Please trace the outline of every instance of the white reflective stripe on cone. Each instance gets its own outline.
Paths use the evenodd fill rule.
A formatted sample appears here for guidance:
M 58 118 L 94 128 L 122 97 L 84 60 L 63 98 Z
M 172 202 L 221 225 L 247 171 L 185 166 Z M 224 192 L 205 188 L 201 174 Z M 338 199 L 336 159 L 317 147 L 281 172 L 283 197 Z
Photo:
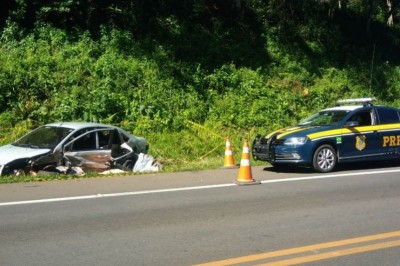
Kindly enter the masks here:
M 225 153 L 225 155 L 232 155 L 232 151 L 230 150 L 226 150 Z
M 246 159 L 242 159 L 240 165 L 243 166 L 250 166 L 250 160 Z

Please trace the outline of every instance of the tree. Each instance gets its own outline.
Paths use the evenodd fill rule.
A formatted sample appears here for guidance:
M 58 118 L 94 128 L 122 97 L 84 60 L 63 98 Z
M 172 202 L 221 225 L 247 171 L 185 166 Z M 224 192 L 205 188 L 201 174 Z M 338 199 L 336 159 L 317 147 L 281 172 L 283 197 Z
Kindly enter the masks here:
M 394 24 L 394 15 L 398 5 L 398 1 L 396 0 L 386 0 L 387 10 L 387 25 L 389 26 L 393 26 Z

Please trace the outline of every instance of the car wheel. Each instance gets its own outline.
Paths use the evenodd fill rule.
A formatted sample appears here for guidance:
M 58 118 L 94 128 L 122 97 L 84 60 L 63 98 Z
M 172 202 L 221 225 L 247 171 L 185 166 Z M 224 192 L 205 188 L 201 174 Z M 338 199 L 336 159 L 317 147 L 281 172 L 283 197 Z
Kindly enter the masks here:
M 318 147 L 314 153 L 313 158 L 313 167 L 315 171 L 323 173 L 329 172 L 333 170 L 336 165 L 337 161 L 337 157 L 335 149 L 330 145 L 323 145 L 319 147 Z
M 21 177 L 26 176 L 26 172 L 22 169 L 15 169 L 11 171 L 10 174 L 12 176 L 17 177 Z
M 131 171 L 133 171 L 134 166 L 134 162 L 131 160 L 126 160 L 123 164 L 122 166 L 128 170 Z

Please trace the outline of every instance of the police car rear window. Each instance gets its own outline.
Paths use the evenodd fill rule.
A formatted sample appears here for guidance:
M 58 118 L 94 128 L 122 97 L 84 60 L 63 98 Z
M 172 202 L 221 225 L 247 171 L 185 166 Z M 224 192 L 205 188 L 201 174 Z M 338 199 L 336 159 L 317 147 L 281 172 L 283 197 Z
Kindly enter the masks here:
M 382 124 L 396 123 L 400 122 L 400 117 L 399 112 L 397 109 L 385 108 L 377 108 L 377 110 L 380 122 Z

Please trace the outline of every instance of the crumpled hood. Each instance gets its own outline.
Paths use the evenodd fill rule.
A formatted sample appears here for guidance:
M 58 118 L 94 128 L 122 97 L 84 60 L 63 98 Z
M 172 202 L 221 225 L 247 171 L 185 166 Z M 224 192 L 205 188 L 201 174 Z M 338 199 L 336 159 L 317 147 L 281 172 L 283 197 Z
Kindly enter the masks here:
M 0 165 L 3 165 L 18 159 L 26 158 L 30 158 L 38 156 L 43 155 L 51 151 L 50 149 L 37 149 L 25 147 L 20 147 L 9 144 L 8 145 L 2 146 L 0 148 Z

